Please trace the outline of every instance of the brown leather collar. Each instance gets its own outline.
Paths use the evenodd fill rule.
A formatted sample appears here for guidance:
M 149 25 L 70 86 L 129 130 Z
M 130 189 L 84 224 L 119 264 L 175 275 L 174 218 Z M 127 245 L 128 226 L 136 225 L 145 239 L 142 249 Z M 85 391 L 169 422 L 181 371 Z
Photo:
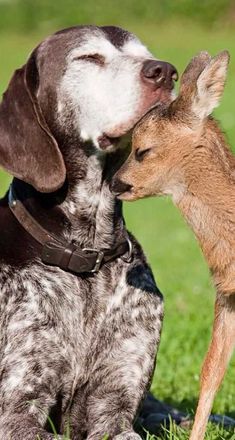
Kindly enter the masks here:
M 132 259 L 132 244 L 128 237 L 123 241 L 118 244 L 115 248 L 111 249 L 82 248 L 72 242 L 71 243 L 63 241 L 52 235 L 41 226 L 31 215 L 17 196 L 12 184 L 9 189 L 8 203 L 12 213 L 24 229 L 38 242 L 42 245 L 42 251 L 41 258 L 43 263 L 48 265 L 60 267 L 63 270 L 78 274 L 94 273 L 99 271 L 103 264 L 110 262 L 121 256 L 126 262 L 130 262 Z

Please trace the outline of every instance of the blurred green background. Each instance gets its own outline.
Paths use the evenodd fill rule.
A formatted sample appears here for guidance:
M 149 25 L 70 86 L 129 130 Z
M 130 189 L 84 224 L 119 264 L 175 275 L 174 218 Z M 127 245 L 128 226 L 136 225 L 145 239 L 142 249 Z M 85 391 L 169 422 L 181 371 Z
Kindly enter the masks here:
M 224 0 L 207 0 L 196 2 L 192 0 L 147 0 L 112 1 L 98 0 L 73 1 L 25 0 L 0 0 L 0 92 L 4 90 L 15 68 L 23 64 L 32 48 L 47 35 L 61 28 L 77 24 L 115 24 L 136 33 L 156 56 L 174 63 L 181 73 L 191 57 L 200 50 L 207 50 L 213 54 L 226 48 L 231 52 L 231 64 L 226 88 L 222 102 L 216 113 L 231 144 L 235 146 L 235 7 L 234 1 Z M 198 394 L 200 366 L 209 341 L 213 312 L 214 293 L 207 268 L 193 235 L 169 199 L 149 199 L 124 206 L 128 227 L 138 238 L 145 250 L 153 269 L 159 286 L 165 297 L 165 321 L 157 367 L 152 388 L 158 397 L 190 412 L 194 411 Z M 217 397 L 214 406 L 214 411 L 235 416 L 235 362 L 234 356 L 220 392 Z M 233 438 L 226 430 L 218 432 L 212 429 L 208 431 L 208 438 Z M 0 191 L 2 195 L 6 189 L 10 178 L 1 171 L 0 176 Z

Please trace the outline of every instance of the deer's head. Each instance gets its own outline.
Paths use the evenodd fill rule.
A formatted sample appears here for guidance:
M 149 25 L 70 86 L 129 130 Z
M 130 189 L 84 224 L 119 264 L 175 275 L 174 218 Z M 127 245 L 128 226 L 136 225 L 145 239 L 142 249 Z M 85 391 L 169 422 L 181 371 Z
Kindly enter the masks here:
M 202 52 L 191 60 L 183 74 L 181 79 L 179 95 L 169 106 L 159 106 L 150 111 L 140 122 L 136 127 L 133 134 L 133 144 L 131 153 L 127 160 L 114 177 L 112 184 L 113 191 L 123 200 L 133 200 L 148 196 L 170 194 L 176 197 L 185 187 L 185 171 L 193 173 L 193 178 L 197 178 L 193 159 L 202 147 L 203 138 L 210 119 L 209 117 L 214 108 L 218 106 L 224 88 L 229 60 L 229 55 L 228 51 L 223 51 L 213 58 L 206 52 Z M 201 151 L 202 159 L 203 161 L 203 151 Z

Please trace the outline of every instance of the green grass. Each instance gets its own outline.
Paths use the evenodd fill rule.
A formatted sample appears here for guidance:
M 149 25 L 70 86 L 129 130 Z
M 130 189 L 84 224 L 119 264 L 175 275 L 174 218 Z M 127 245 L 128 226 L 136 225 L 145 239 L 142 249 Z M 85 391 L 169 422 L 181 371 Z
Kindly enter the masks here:
M 165 319 L 156 372 L 153 380 L 152 389 L 156 396 L 190 413 L 195 409 L 198 392 L 200 367 L 209 342 L 213 312 L 214 293 L 207 268 L 195 238 L 169 199 L 149 199 L 124 206 L 128 228 L 136 235 L 143 246 L 154 271 L 158 285 L 165 296 Z M 176 65 L 181 73 L 192 55 L 201 50 L 207 50 L 214 54 L 226 47 L 231 53 L 232 57 L 229 77 L 223 101 L 216 114 L 228 136 L 231 143 L 235 145 L 235 31 L 221 29 L 207 30 L 191 23 L 183 22 L 170 22 L 162 26 L 151 23 L 135 23 L 127 19 L 121 25 L 135 32 L 159 58 L 167 59 Z M 44 35 L 18 35 L 0 34 L 0 89 L 4 89 L 13 70 L 24 62 L 26 55 Z M 233 357 L 221 389 L 216 398 L 213 411 L 235 417 L 235 361 Z M 224 439 L 235 439 L 229 431 L 210 425 L 208 429 L 207 440 Z M 186 439 L 189 435 L 183 431 L 175 430 L 172 426 L 171 433 L 166 432 L 161 439 L 168 440 Z M 9 179 L 5 174 L 0 174 L 1 194 L 6 190 Z

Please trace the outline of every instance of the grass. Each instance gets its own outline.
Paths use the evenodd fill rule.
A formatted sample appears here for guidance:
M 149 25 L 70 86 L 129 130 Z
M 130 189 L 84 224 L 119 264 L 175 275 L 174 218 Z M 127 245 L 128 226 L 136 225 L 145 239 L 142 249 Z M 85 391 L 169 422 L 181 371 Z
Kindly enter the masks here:
M 187 440 L 188 438 L 188 432 L 176 426 L 172 423 L 169 429 L 163 429 L 164 433 L 161 437 L 157 437 L 149 435 L 147 436 L 146 440 Z M 217 426 L 211 424 L 211 422 L 208 426 L 207 432 L 205 438 L 205 440 L 235 440 L 235 434 L 230 431 L 226 432 L 223 428 L 223 427 L 217 425 Z
M 169 199 L 149 199 L 124 206 L 128 228 L 136 235 L 143 246 L 153 269 L 158 285 L 165 296 L 165 320 L 157 366 L 152 385 L 152 390 L 156 396 L 185 411 L 191 412 L 195 409 L 198 392 L 200 367 L 207 348 L 210 335 L 213 313 L 214 293 L 207 268 L 195 238 Z M 187 22 L 170 22 L 161 26 L 153 23 L 133 22 L 128 19 L 120 25 L 136 33 L 158 57 L 171 61 L 182 71 L 192 55 L 201 50 L 207 50 L 214 54 L 227 47 L 232 57 L 229 77 L 223 101 L 216 113 L 231 142 L 235 147 L 235 83 L 234 79 L 235 63 L 235 31 L 224 29 L 206 29 Z M 34 34 L 24 35 L 0 34 L 0 90 L 4 90 L 13 70 L 24 62 L 28 53 L 44 35 Z M 235 395 L 235 361 L 234 356 L 214 405 L 213 411 L 235 417 L 234 399 Z M 235 435 L 224 428 L 208 425 L 207 440 L 226 439 L 235 439 Z M 159 439 L 169 440 L 188 439 L 188 433 L 173 427 Z M 4 192 L 9 182 L 9 177 L 2 173 L 0 177 L 0 192 Z

